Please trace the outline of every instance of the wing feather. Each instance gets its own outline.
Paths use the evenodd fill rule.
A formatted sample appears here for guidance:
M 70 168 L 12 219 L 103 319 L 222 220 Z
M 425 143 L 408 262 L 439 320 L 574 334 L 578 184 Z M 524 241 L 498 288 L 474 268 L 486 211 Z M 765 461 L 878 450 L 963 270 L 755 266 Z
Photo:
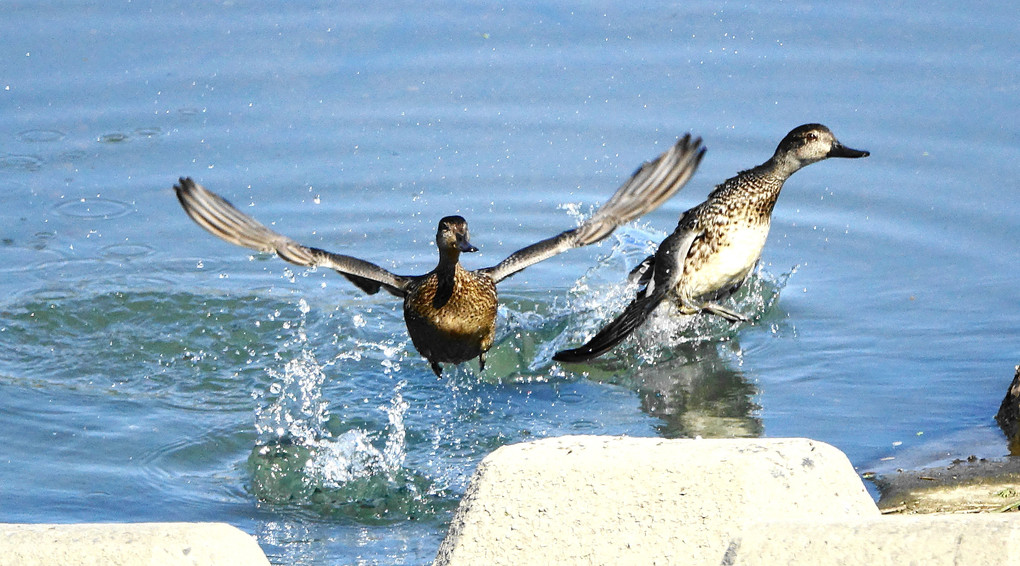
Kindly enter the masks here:
M 304 246 L 289 238 L 272 230 L 239 210 L 224 198 L 196 183 L 190 178 L 182 177 L 174 188 L 180 202 L 185 211 L 197 224 L 218 237 L 233 244 L 262 252 L 276 253 L 281 259 L 294 264 L 310 267 L 327 267 L 337 271 L 365 292 L 371 294 L 378 292 L 381 288 L 397 296 L 403 296 L 410 277 L 396 275 L 373 263 L 349 256 L 333 253 L 317 248 Z
M 576 228 L 518 250 L 497 265 L 479 271 L 489 274 L 496 283 L 528 267 L 570 249 L 593 244 L 606 238 L 619 226 L 655 209 L 685 185 L 696 170 L 705 152 L 700 138 L 693 139 L 688 133 L 658 158 L 639 167 L 628 181 L 586 221 Z

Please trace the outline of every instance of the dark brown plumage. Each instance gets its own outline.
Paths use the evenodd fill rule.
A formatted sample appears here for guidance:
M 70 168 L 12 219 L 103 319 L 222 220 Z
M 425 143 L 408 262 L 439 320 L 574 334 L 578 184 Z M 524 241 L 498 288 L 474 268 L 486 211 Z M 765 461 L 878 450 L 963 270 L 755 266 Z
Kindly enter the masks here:
M 458 263 L 460 253 L 478 251 L 468 242 L 468 229 L 466 221 L 461 216 L 450 216 L 440 221 L 437 237 L 441 258 L 436 269 L 422 277 L 413 279 L 405 289 L 403 310 L 408 332 L 416 349 L 429 361 L 433 370 L 437 375 L 441 374 L 440 362 L 459 363 L 478 357 L 480 369 L 484 369 L 485 355 L 494 341 L 497 304 L 496 284 L 491 277 L 466 270 Z

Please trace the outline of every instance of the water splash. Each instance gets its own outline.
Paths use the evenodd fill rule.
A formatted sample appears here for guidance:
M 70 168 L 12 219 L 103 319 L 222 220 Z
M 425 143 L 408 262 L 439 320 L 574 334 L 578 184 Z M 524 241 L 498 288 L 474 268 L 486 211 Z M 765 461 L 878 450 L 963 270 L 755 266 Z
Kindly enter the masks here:
M 268 367 L 267 372 L 273 380 L 267 391 L 268 395 L 260 394 L 255 397 L 266 397 L 270 399 L 269 405 L 256 408 L 256 429 L 260 436 L 268 435 L 300 444 L 312 442 L 320 435 L 329 416 L 326 403 L 322 397 L 322 384 L 325 378 L 323 368 L 315 358 L 314 353 L 308 350 L 301 350 L 297 358 L 287 361 L 282 372 Z
M 265 370 L 273 380 L 267 389 L 254 395 L 263 402 L 256 410 L 256 427 L 259 439 L 249 458 L 253 491 L 261 502 L 277 505 L 297 505 L 325 515 L 340 515 L 368 524 L 433 517 L 438 508 L 448 506 L 451 498 L 428 477 L 408 468 L 405 417 L 411 405 L 401 394 L 405 381 L 396 382 L 390 401 L 377 409 L 386 416 L 386 426 L 376 431 L 362 421 L 347 423 L 331 413 L 323 392 L 328 369 L 350 358 L 348 351 L 325 363 L 318 361 L 304 325 L 309 306 L 302 299 L 299 304 L 300 318 L 292 328 L 295 333 L 291 344 L 298 350 L 292 359 L 283 361 L 283 371 L 271 368 Z M 382 373 L 391 380 L 401 366 L 396 361 L 404 348 L 392 345 L 362 343 L 363 350 L 375 346 L 383 352 Z
M 550 364 L 553 352 L 582 344 L 621 312 L 632 299 L 638 288 L 637 283 L 628 279 L 631 268 L 655 251 L 658 242 L 665 236 L 652 229 L 637 227 L 625 227 L 615 236 L 616 242 L 609 254 L 577 280 L 564 301 L 554 301 L 551 315 L 560 319 L 563 329 L 539 348 L 529 367 L 535 369 Z M 660 307 L 624 346 L 635 349 L 633 353 L 643 363 L 653 363 L 669 357 L 672 350 L 681 345 L 705 341 L 730 341 L 744 325 L 734 325 L 718 317 L 683 315 L 667 304 Z M 748 317 L 751 325 L 766 325 L 773 334 L 779 333 L 784 325 L 771 312 L 788 280 L 797 270 L 796 266 L 786 273 L 775 275 L 758 265 L 738 292 L 722 303 Z
M 409 406 L 400 393 L 399 386 L 390 404 L 378 408 L 387 414 L 389 424 L 385 433 L 377 434 L 358 428 L 351 429 L 335 437 L 328 436 L 308 443 L 314 449 L 311 457 L 305 464 L 305 471 L 308 478 L 326 487 L 337 489 L 342 488 L 348 483 L 378 475 L 394 481 L 400 474 L 406 458 L 404 415 Z M 373 441 L 382 436 L 383 448 L 378 448 Z
M 722 303 L 726 306 L 750 319 L 748 323 L 733 324 L 717 316 L 695 315 L 686 315 L 679 313 L 674 305 L 669 304 L 659 308 L 635 336 L 638 357 L 645 363 L 654 363 L 670 355 L 671 350 L 683 345 L 704 342 L 724 342 L 734 340 L 739 332 L 748 326 L 767 326 L 773 334 L 777 332 L 782 323 L 777 320 L 768 321 L 772 316 L 772 310 L 789 278 L 796 271 L 796 267 L 778 276 L 769 272 L 758 265 L 739 291 Z

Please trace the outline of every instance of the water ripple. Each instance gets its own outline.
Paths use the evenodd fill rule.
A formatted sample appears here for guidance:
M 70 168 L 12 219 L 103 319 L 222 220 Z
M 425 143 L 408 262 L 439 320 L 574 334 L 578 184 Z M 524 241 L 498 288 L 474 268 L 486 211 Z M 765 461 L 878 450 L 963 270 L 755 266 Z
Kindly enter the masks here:
M 85 296 L 79 288 L 53 287 L 36 290 L 5 308 L 4 332 L 0 336 L 0 360 L 56 387 L 75 387 L 143 398 L 158 397 L 163 404 L 193 410 L 204 408 L 215 410 L 250 407 L 250 391 L 264 375 L 260 361 L 278 349 L 255 338 L 249 325 L 237 323 L 237 316 L 248 317 L 244 302 L 183 294 L 114 292 Z M 87 363 L 83 362 L 83 352 L 88 352 Z
M 129 139 L 129 135 L 127 133 L 119 132 L 110 132 L 102 135 L 98 137 L 97 141 L 101 143 L 107 143 L 112 144 L 125 142 Z
M 5 154 L 0 157 L 0 169 L 17 170 L 32 172 L 40 170 L 43 164 L 43 160 L 37 156 L 20 154 Z
M 115 200 L 101 197 L 83 198 L 79 200 L 62 202 L 54 207 L 55 211 L 64 216 L 80 218 L 95 218 L 110 219 L 125 216 L 133 212 L 130 204 Z
M 151 246 L 140 244 L 128 244 L 123 243 L 106 246 L 100 251 L 104 257 L 117 258 L 135 258 L 147 256 L 153 254 L 156 250 Z
M 36 249 L 21 247 L 4 242 L 3 249 L 4 260 L 0 265 L 0 271 L 5 273 L 28 272 L 44 269 L 48 265 L 52 265 L 62 260 L 63 256 L 58 252 L 52 250 Z
M 65 133 L 57 130 L 41 129 L 33 129 L 18 133 L 17 137 L 20 141 L 28 143 L 46 143 L 61 141 L 66 135 Z
M 158 127 L 153 126 L 151 127 L 147 127 L 137 128 L 134 132 L 135 135 L 142 137 L 149 138 L 156 137 L 162 134 L 162 130 Z

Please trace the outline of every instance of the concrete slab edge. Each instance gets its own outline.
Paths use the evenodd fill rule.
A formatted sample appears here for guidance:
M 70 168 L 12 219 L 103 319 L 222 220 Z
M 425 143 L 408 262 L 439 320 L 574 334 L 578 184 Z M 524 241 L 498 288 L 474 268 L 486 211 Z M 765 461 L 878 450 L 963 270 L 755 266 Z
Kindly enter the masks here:
M 222 523 L 91 523 L 87 524 L 0 524 L 0 566 L 51 566 L 72 564 L 83 566 L 214 566 L 266 566 L 270 564 L 254 537 L 230 525 Z
M 992 565 L 1009 563 L 1006 543 L 1020 534 L 1020 515 L 979 516 L 975 515 L 882 517 L 845 455 L 830 445 L 807 439 L 753 439 L 669 440 L 649 438 L 570 436 L 500 447 L 479 464 L 433 565 L 438 566 L 521 564 L 864 564 L 917 564 Z

